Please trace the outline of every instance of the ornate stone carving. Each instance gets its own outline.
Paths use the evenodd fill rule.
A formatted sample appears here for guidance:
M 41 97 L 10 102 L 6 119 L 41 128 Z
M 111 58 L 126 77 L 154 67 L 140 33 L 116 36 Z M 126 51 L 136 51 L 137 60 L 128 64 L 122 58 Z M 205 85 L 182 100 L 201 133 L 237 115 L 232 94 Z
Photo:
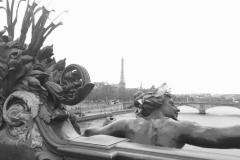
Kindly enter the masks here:
M 15 27 L 18 17 L 18 11 L 13 15 L 14 9 L 18 10 L 20 3 L 24 0 L 19 0 L 16 7 L 16 0 L 11 1 L 6 0 L 6 6 L 0 8 L 6 10 L 7 20 L 7 25 L 3 31 L 0 31 L 0 128 L 0 144 L 6 144 L 9 146 L 17 145 L 18 147 L 23 146 L 30 149 L 29 154 L 34 153 L 37 158 L 51 155 L 47 150 L 41 133 L 36 119 L 40 119 L 50 126 L 57 122 L 66 121 L 71 120 L 76 131 L 80 134 L 80 130 L 74 119 L 74 115 L 70 115 L 66 109 L 65 105 L 75 105 L 82 101 L 90 92 L 94 86 L 90 81 L 89 75 L 86 69 L 79 65 L 73 64 L 66 67 L 66 58 L 57 62 L 53 56 L 53 45 L 42 47 L 43 43 L 49 34 L 56 28 L 62 24 L 61 22 L 56 24 L 52 22 L 46 26 L 50 12 L 44 7 L 39 7 L 35 1 L 31 4 L 28 0 L 24 17 L 22 23 L 20 37 L 15 39 L 14 35 Z M 27 33 L 30 29 L 30 25 L 32 32 L 31 40 L 29 44 L 25 43 Z M 37 12 L 41 14 L 37 19 L 35 15 Z

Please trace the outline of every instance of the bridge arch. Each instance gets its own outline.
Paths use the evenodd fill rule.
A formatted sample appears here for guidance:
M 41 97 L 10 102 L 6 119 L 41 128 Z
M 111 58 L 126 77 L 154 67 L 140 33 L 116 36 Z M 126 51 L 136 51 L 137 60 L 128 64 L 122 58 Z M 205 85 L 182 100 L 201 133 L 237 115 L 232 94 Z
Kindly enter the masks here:
M 177 106 L 180 111 L 180 113 L 198 113 L 199 111 L 200 110 L 196 107 L 191 105 L 180 105 L 178 106 Z
M 213 110 L 217 108 L 221 108 L 222 110 L 223 111 L 219 110 L 217 111 L 216 109 L 216 112 L 222 112 L 227 111 L 226 114 L 230 113 L 229 114 L 235 113 L 233 114 L 239 114 L 240 116 L 240 106 L 236 106 L 222 105 L 214 105 L 216 106 L 206 107 L 205 111 L 207 112 L 211 112 L 211 110 Z M 231 108 L 231 110 L 227 110 L 230 108 Z
M 234 103 L 230 102 L 232 103 L 228 102 L 230 103 L 226 102 L 221 103 L 217 102 L 219 103 L 211 102 L 190 102 L 182 103 L 176 102 L 178 103 L 174 103 L 179 107 L 184 106 L 188 106 L 194 108 L 198 110 L 200 114 L 206 114 L 206 110 L 207 110 L 211 108 L 220 107 L 231 107 L 235 108 L 240 109 L 240 103 Z

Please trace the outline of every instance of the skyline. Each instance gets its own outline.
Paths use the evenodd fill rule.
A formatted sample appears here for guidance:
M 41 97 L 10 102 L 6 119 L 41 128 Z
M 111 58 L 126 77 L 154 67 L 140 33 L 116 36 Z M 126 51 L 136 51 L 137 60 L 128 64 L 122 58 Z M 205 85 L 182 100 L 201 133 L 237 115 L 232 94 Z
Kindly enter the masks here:
M 219 95 L 217 94 L 222 95 L 224 95 L 224 93 L 220 94 L 222 93 L 218 93 L 202 92 L 196 92 L 192 93 L 175 93 L 178 94 L 184 94 L 182 95 L 186 94 L 186 95 L 190 94 L 194 95 L 194 94 L 198 95 L 199 94 L 206 94 Z M 115 86 L 118 85 L 116 86 L 120 85 L 122 76 L 122 70 L 120 74 L 120 79 L 118 83 L 111 83 L 107 81 L 103 81 L 95 82 L 93 83 L 104 83 Z M 149 87 L 145 87 L 142 85 L 142 81 L 138 87 L 129 87 L 129 89 L 133 88 L 140 89 L 148 89 L 152 87 L 153 86 L 157 88 L 158 86 L 153 85 Z M 229 95 L 231 94 L 235 94 L 240 95 L 240 93 L 228 93 Z M 124 58 L 122 56 L 121 61 L 121 65 L 122 63 L 122 59 L 124 62 Z M 126 84 L 126 81 L 123 82 Z M 170 88 L 172 89 L 171 86 Z M 124 72 L 123 73 L 124 75 Z
M 174 93 L 240 93 L 240 76 L 238 75 L 240 46 L 240 15 L 240 1 L 215 0 L 211 1 L 204 0 L 202 1 L 147 1 L 141 0 L 125 1 L 112 1 L 108 0 L 100 1 L 79 1 L 69 0 L 68 3 L 54 0 L 50 1 L 43 0 L 39 2 L 48 6 L 47 8 L 56 10 L 56 15 L 65 10 L 69 11 L 58 20 L 63 21 L 63 25 L 54 31 L 50 37 L 46 41 L 45 45 L 49 45 L 54 44 L 54 52 L 57 60 L 67 58 L 67 64 L 76 63 L 84 66 L 88 71 L 93 82 L 98 82 L 105 81 L 111 84 L 119 83 L 120 73 L 121 68 L 120 61 L 123 56 L 124 59 L 126 88 L 137 88 L 142 84 L 143 88 L 148 88 L 153 85 L 158 86 L 165 82 L 167 83 Z M 0 28 L 4 25 L 3 21 L 0 21 Z M 2 17 L 2 10 L 0 14 Z

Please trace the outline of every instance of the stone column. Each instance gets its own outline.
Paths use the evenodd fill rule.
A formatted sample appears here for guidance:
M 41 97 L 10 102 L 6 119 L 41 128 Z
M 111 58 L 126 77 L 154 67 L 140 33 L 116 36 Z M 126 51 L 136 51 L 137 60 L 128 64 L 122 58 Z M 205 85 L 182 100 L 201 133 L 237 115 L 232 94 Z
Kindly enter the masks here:
M 200 104 L 199 109 L 199 114 L 206 114 L 205 105 L 204 104 Z

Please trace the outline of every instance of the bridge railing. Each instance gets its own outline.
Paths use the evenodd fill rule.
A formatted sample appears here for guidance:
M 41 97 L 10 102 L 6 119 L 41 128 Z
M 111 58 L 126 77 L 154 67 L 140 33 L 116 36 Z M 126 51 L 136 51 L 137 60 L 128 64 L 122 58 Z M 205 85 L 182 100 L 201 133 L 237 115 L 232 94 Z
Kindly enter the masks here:
M 191 104 L 206 104 L 221 105 L 237 105 L 239 104 L 240 106 L 240 103 L 239 102 L 229 101 L 175 101 L 174 103 L 178 105 Z

